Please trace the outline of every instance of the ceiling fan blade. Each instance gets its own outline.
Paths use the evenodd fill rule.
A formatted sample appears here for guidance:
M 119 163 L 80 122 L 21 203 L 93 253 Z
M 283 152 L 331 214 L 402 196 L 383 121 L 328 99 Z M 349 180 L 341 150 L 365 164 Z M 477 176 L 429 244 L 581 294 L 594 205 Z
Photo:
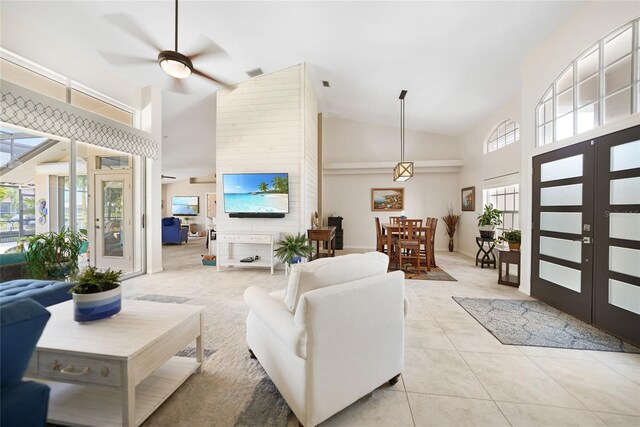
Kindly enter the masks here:
M 153 64 L 157 64 L 157 59 L 139 57 L 117 53 L 111 52 L 100 52 L 99 50 L 99 54 L 110 63 L 114 65 L 122 65 L 126 66 L 130 65 Z
M 162 50 L 156 42 L 144 31 L 142 29 L 137 21 L 128 15 L 119 13 L 105 15 L 105 19 L 118 28 L 152 48 L 158 53 Z
M 229 84 L 219 80 L 205 73 L 194 68 L 193 73 L 211 81 L 222 86 L 228 86 Z
M 164 179 L 176 179 L 176 177 L 175 176 L 161 175 L 161 178 Z
M 220 55 L 229 56 L 227 52 L 222 48 L 218 45 L 206 37 L 202 36 L 201 35 L 198 47 L 193 54 L 186 55 L 192 62 L 197 58 L 204 56 L 213 55 L 215 54 Z
M 184 94 L 189 94 L 189 92 L 187 88 L 182 79 L 175 78 L 171 78 L 172 81 L 169 90 L 173 92 Z

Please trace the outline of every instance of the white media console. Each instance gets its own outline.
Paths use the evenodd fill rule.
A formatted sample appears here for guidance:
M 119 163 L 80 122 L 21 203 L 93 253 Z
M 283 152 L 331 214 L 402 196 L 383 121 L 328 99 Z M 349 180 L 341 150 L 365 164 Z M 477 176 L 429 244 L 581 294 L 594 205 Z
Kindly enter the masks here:
M 274 249 L 274 243 L 280 239 L 280 233 L 265 233 L 217 232 L 217 271 L 220 271 L 221 266 L 265 267 L 270 269 L 273 276 L 275 261 L 273 253 Z M 250 262 L 240 262 L 244 255 L 238 255 L 239 252 L 247 254 L 247 251 L 234 250 L 234 245 L 269 245 L 269 256 Z

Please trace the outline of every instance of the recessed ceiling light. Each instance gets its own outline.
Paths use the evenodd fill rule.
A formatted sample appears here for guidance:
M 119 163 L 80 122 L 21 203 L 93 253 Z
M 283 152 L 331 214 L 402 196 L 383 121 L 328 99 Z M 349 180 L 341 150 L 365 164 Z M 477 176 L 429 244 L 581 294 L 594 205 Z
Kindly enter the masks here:
M 330 85 L 329 81 L 323 80 L 322 83 L 324 87 L 330 87 Z
M 246 72 L 247 75 L 251 78 L 259 76 L 263 74 L 264 74 L 261 68 L 256 68 Z

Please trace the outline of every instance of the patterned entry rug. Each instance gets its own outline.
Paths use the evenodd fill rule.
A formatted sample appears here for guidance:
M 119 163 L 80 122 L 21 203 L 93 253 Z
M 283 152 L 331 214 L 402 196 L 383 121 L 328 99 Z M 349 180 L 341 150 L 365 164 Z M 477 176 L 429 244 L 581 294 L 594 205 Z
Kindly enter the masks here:
M 502 343 L 508 345 L 518 345 L 590 350 L 636 353 L 640 353 L 640 349 L 590 325 L 574 317 L 549 306 L 541 301 L 531 300 L 520 300 L 468 298 L 452 297 L 461 306 Z
M 176 296 L 149 294 L 138 294 L 127 297 L 133 299 L 166 303 L 205 305 L 205 324 L 204 349 L 205 357 L 202 373 L 191 377 L 159 408 L 145 421 L 144 426 L 225 426 L 231 427 L 260 426 L 285 427 L 291 412 L 288 406 L 257 360 L 251 359 L 244 339 L 245 331 L 246 311 L 241 300 L 234 301 L 235 298 L 219 299 L 206 297 L 188 298 Z M 185 357 L 195 357 L 195 346 L 191 345 L 176 355 Z
M 419 280 L 449 281 L 458 281 L 450 275 L 445 271 L 438 267 L 433 267 L 429 272 L 421 269 L 420 273 L 417 273 L 415 269 L 403 269 L 406 279 Z

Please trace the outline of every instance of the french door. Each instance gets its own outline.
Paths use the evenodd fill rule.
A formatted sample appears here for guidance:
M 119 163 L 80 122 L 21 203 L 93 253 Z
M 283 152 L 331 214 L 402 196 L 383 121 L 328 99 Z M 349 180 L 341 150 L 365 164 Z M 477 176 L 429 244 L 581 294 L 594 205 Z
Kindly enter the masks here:
M 101 269 L 109 268 L 129 273 L 133 272 L 133 242 L 131 177 L 129 173 L 95 174 L 95 237 L 96 247 L 95 266 Z
M 537 156 L 533 160 L 533 230 L 532 253 L 532 295 L 562 310 L 635 343 L 640 343 L 640 126 L 632 128 Z

